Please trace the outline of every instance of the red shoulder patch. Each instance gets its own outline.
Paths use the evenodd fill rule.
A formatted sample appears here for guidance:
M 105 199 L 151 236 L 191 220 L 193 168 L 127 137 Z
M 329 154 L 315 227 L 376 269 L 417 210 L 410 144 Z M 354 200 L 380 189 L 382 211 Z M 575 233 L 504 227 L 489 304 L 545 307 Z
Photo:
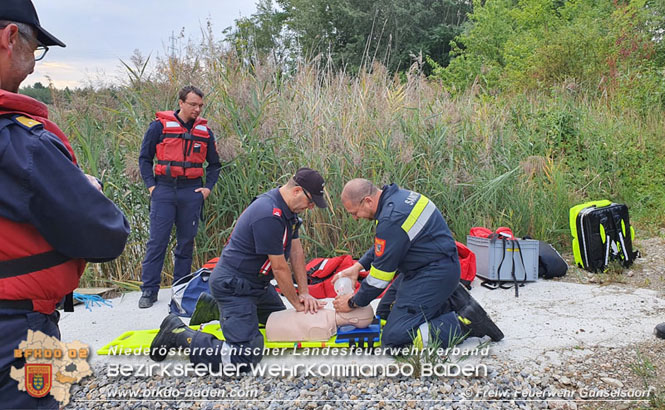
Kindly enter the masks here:
M 278 208 L 273 208 L 272 214 L 275 216 L 281 217 L 282 215 L 282 210 Z
M 376 257 L 380 257 L 384 254 L 386 244 L 386 240 L 375 237 L 374 250 L 375 255 Z

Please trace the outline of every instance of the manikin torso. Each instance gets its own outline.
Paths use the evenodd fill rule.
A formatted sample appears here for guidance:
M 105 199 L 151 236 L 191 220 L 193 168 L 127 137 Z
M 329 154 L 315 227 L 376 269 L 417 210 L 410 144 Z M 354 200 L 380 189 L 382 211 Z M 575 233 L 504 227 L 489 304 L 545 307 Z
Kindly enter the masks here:
M 266 338 L 270 341 L 326 341 L 336 334 L 338 326 L 352 325 L 358 328 L 365 328 L 374 320 L 374 312 L 370 306 L 356 308 L 347 313 L 338 313 L 331 309 L 321 309 L 315 314 L 300 312 L 290 309 L 275 312 L 270 315 L 266 324 Z

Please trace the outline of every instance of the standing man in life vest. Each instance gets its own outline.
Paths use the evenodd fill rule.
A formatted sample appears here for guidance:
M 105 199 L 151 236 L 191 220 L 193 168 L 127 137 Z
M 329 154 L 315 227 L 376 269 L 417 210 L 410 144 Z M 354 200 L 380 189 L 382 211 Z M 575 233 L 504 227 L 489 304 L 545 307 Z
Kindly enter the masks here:
M 380 189 L 366 179 L 359 178 L 349 181 L 344 187 L 341 198 L 344 208 L 356 219 L 376 220 L 376 231 L 373 245 L 356 264 L 337 274 L 333 281 L 344 276 L 356 281 L 362 268 L 370 272 L 357 293 L 338 296 L 333 303 L 337 312 L 347 312 L 358 306 L 366 306 L 389 286 L 399 270 L 400 274 L 392 284 L 395 299 L 382 331 L 382 346 L 402 347 L 412 343 L 419 347 L 433 346 L 436 339 L 442 347 L 465 336 L 489 336 L 495 341 L 502 340 L 503 334 L 477 302 L 460 285 L 460 268 L 456 244 L 442 215 L 434 203 L 420 193 L 400 188 L 395 184 L 387 185 Z
M 11 374 L 24 373 L 25 358 L 14 358 L 14 351 L 27 337 L 29 330 L 42 332 L 48 336 L 60 339 L 58 303 L 76 288 L 87 262 L 102 262 L 114 259 L 122 253 L 129 233 L 129 225 L 121 211 L 102 193 L 100 184 L 94 177 L 84 174 L 76 163 L 76 158 L 66 137 L 48 118 L 48 110 L 45 105 L 29 97 L 17 94 L 20 84 L 34 70 L 35 62 L 42 59 L 50 46 L 66 45 L 41 27 L 36 11 L 30 0 L 3 0 L 0 9 L 0 188 L 0 328 L 2 332 L 0 347 L 0 408 L 59 408 L 60 404 L 49 393 L 42 397 L 21 390 Z
M 161 280 L 161 274 L 172 227 L 175 223 L 177 244 L 174 253 L 173 283 L 189 274 L 191 267 L 194 242 L 203 205 L 217 181 L 221 167 L 216 149 L 214 135 L 207 125 L 207 120 L 200 117 L 204 95 L 201 90 L 193 86 L 186 86 L 179 91 L 179 110 L 156 112 L 157 119 L 151 123 L 144 137 L 139 158 L 139 166 L 143 180 L 150 193 L 150 238 L 147 244 L 146 255 L 142 265 L 142 295 L 139 301 L 139 308 L 149 308 L 156 302 Z M 205 167 L 205 185 L 203 180 Z

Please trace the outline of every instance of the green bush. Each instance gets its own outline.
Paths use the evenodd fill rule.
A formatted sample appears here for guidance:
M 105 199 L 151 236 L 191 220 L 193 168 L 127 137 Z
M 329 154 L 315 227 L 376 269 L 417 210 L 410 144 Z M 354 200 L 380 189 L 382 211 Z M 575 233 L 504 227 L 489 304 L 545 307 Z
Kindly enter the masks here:
M 52 94 L 50 89 L 42 85 L 41 82 L 37 82 L 31 86 L 20 87 L 19 93 L 33 98 L 46 104 L 52 104 Z
M 600 98 L 605 98 L 625 109 L 636 109 L 644 115 L 654 104 L 663 105 L 662 81 L 665 64 L 665 46 L 662 38 L 665 27 L 665 7 L 662 2 L 639 0 L 616 1 L 610 0 L 586 1 L 532 0 L 498 0 L 489 2 L 476 1 L 464 30 L 455 40 L 452 54 L 454 58 L 446 68 L 434 65 L 433 76 L 442 81 L 443 85 L 456 92 L 478 83 L 481 91 L 489 93 L 512 93 L 530 90 L 544 90 L 562 85 L 573 90 L 580 90 Z

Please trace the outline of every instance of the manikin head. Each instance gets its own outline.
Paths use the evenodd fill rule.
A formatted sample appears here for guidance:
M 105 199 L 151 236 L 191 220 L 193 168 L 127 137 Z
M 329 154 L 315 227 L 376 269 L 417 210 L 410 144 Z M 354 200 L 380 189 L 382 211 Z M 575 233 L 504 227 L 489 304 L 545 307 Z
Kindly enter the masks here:
M 347 325 L 351 325 L 357 328 L 365 328 L 369 326 L 374 319 L 374 312 L 372 306 L 367 306 L 363 307 L 360 307 L 353 309 L 349 312 L 335 312 L 335 317 L 336 325 L 339 327 Z

